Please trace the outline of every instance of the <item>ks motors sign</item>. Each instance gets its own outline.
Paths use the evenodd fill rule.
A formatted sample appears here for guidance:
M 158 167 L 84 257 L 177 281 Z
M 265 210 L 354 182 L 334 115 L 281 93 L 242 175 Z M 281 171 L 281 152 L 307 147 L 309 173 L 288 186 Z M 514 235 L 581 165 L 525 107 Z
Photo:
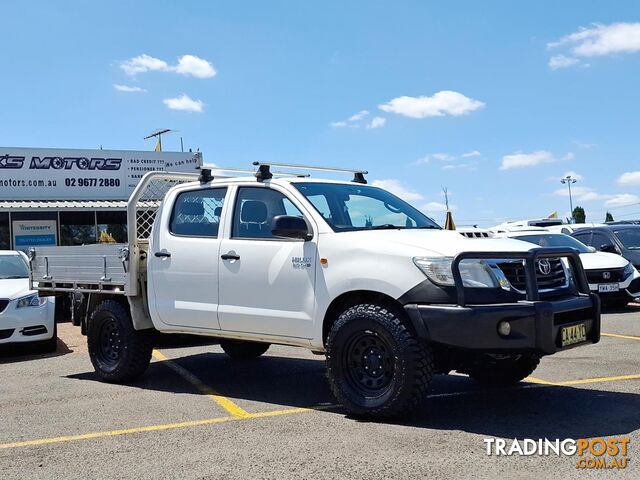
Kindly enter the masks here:
M 163 171 L 194 172 L 201 164 L 201 155 L 195 153 L 98 150 L 7 148 L 0 146 L 0 200 L 126 200 L 144 174 L 150 171 Z

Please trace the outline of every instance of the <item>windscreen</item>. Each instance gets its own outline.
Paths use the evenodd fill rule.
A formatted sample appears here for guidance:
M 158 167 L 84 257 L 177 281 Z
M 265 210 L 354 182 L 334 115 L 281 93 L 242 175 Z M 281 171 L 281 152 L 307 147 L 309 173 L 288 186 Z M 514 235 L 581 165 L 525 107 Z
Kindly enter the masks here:
M 533 235 L 516 236 L 515 239 L 526 241 L 537 245 L 541 247 L 568 247 L 573 248 L 579 251 L 579 253 L 589 253 L 590 251 L 586 245 L 574 238 L 563 234 L 531 234 Z
M 28 278 L 29 272 L 27 263 L 24 260 L 20 255 L 0 255 L 0 280 L 9 279 Z
M 628 228 L 630 229 L 625 229 L 614 232 L 616 236 L 625 247 L 630 250 L 640 250 L 640 228 Z
M 350 231 L 384 229 L 441 229 L 434 221 L 404 201 L 383 189 L 371 186 L 350 184 L 312 183 L 294 183 L 295 187 L 302 193 L 323 217 L 334 231 Z

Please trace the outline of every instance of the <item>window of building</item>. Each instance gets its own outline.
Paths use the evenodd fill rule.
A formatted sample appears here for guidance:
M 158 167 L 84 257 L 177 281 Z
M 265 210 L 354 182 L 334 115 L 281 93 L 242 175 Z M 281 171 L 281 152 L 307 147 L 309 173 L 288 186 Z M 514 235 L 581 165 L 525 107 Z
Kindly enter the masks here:
M 174 234 L 178 235 L 202 237 L 217 237 L 219 229 L 220 219 L 227 188 L 214 188 L 183 192 L 178 195 L 175 202 L 171 219 L 170 231 Z
M 0 250 L 9 250 L 11 245 L 11 239 L 9 219 L 9 212 L 0 212 Z
M 108 211 L 96 211 L 97 235 L 97 243 L 127 243 L 127 215 L 125 211 L 118 211 L 114 212 Z
M 250 187 L 239 188 L 239 190 L 235 205 L 233 224 L 233 238 L 277 238 L 271 232 L 271 224 L 274 217 L 280 215 L 289 215 L 303 217 L 302 212 L 283 194 L 273 189 Z
M 71 245 L 96 244 L 96 221 L 95 212 L 90 212 L 80 211 L 78 212 L 60 212 L 60 245 Z

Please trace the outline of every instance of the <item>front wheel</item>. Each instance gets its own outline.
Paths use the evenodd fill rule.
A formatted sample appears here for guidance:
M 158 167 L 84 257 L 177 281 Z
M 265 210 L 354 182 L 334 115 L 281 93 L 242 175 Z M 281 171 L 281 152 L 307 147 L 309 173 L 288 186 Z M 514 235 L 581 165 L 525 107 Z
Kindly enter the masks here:
M 473 379 L 482 384 L 489 386 L 507 386 L 518 382 L 531 375 L 538 365 L 540 360 L 539 356 L 532 354 L 510 355 L 495 355 L 485 354 L 473 360 L 466 369 L 466 373 Z
M 407 327 L 404 317 L 383 306 L 367 304 L 361 304 L 349 308 L 341 314 L 330 330 L 327 341 L 327 364 L 329 384 L 336 399 L 352 414 L 358 416 L 387 417 L 398 416 L 414 409 L 424 400 L 432 375 L 433 363 L 430 351 L 417 340 Z
M 96 372 L 102 380 L 109 382 L 123 383 L 135 380 L 145 372 L 151 360 L 152 350 L 151 336 L 149 331 L 135 331 L 128 310 L 121 304 L 113 300 L 105 300 L 99 304 L 93 312 L 89 321 L 87 329 L 88 348 L 91 361 Z

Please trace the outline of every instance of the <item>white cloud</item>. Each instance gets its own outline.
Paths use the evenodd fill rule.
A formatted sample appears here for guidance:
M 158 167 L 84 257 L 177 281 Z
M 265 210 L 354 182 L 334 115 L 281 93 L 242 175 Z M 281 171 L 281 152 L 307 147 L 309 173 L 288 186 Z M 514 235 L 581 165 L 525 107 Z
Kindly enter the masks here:
M 422 194 L 413 191 L 404 186 L 399 180 L 395 179 L 385 179 L 381 180 L 374 180 L 372 183 L 373 186 L 381 188 L 389 191 L 399 197 L 408 202 L 412 202 L 422 200 L 424 198 Z
M 435 213 L 446 212 L 447 208 L 445 203 L 437 202 L 428 202 L 427 204 L 423 205 L 420 209 L 425 212 L 431 213 Z M 450 204 L 449 209 L 454 210 L 458 208 L 454 205 Z
M 180 97 L 163 99 L 163 103 L 170 109 L 175 110 L 195 112 L 202 112 L 204 107 L 204 103 L 200 100 L 193 100 L 187 95 L 183 93 Z
M 606 194 L 602 194 L 598 193 L 595 189 L 589 187 L 581 186 L 572 186 L 571 190 L 572 196 L 574 199 L 580 202 L 587 202 L 601 200 L 606 200 L 611 199 L 614 195 Z M 569 197 L 568 189 L 565 185 L 564 187 L 559 188 L 553 192 L 553 195 L 565 197 Z
M 553 57 L 549 60 L 549 68 L 556 69 L 577 65 L 588 68 L 589 64 L 583 63 L 579 58 L 585 58 L 627 53 L 640 52 L 640 23 L 614 23 L 609 25 L 595 24 L 588 28 L 582 27 L 575 32 L 565 36 L 558 40 L 547 44 L 548 49 L 566 49 L 569 55 L 560 54 Z
M 580 63 L 579 59 L 572 57 L 568 57 L 564 55 L 560 54 L 550 58 L 548 63 L 549 67 L 553 70 L 570 67 Z
M 182 75 L 191 76 L 198 78 L 210 78 L 216 75 L 216 71 L 213 66 L 209 61 L 193 55 L 184 55 L 178 59 L 178 63 L 172 70 Z
M 631 172 L 626 172 L 621 175 L 617 180 L 618 184 L 626 186 L 640 186 L 640 171 L 635 171 Z
M 464 115 L 483 107 L 485 103 L 470 98 L 458 92 L 452 91 L 440 91 L 431 96 L 421 96 L 417 97 L 403 96 L 395 98 L 384 104 L 377 106 L 382 110 L 389 113 L 394 113 L 413 118 L 421 118 L 443 116 L 448 115 L 457 116 Z
M 576 157 L 571 151 L 559 159 L 550 152 L 545 150 L 540 150 L 535 152 L 527 153 L 517 152 L 512 154 L 503 156 L 500 170 L 507 170 L 511 169 L 536 166 L 542 164 L 556 162 L 560 160 L 572 160 Z
M 447 153 L 435 153 L 431 156 L 436 160 L 441 161 L 451 161 L 455 160 L 456 157 Z
M 131 86 L 119 84 L 113 84 L 114 89 L 118 91 L 130 93 L 143 93 L 147 92 L 147 90 L 143 88 L 135 86 Z
M 359 122 L 367 116 L 369 115 L 369 111 L 365 110 L 362 110 L 352 115 L 346 120 L 336 121 L 330 123 L 330 126 L 337 128 L 351 127 L 352 128 L 358 128 L 361 126 Z
M 383 127 L 386 123 L 386 119 L 384 117 L 376 116 L 366 125 L 366 128 L 370 129 L 374 129 Z
M 535 166 L 544 163 L 550 163 L 556 161 L 556 160 L 552 153 L 548 151 L 541 150 L 530 153 L 516 153 L 503 156 L 502 162 L 500 170 L 506 170 L 516 168 Z
M 477 150 L 474 150 L 461 154 L 461 158 L 467 158 L 481 156 L 481 152 L 480 152 Z
M 120 68 L 128 75 L 134 75 L 149 71 L 167 71 L 169 67 L 166 61 L 144 54 L 143 54 L 125 61 L 120 64 Z
M 555 48 L 563 46 L 569 46 L 571 52 L 575 55 L 585 57 L 601 56 L 619 53 L 631 53 L 640 51 L 640 23 L 614 23 L 609 25 L 595 24 L 589 28 L 582 27 L 577 31 L 563 37 L 557 42 L 548 43 L 548 48 Z
M 459 170 L 461 169 L 473 171 L 477 170 L 476 165 L 477 167 L 477 162 L 469 162 L 465 163 L 449 163 L 443 166 L 442 165 L 442 170 L 455 170 L 453 169 Z
M 605 207 L 620 207 L 640 203 L 640 196 L 632 194 L 618 194 L 613 196 L 605 202 Z
M 134 76 L 140 73 L 151 71 L 173 72 L 188 76 L 192 76 L 198 78 L 211 78 L 217 74 L 213 66 L 209 61 L 193 55 L 184 55 L 178 58 L 178 63 L 174 66 L 170 65 L 165 61 L 146 54 L 143 54 L 125 61 L 120 64 L 120 68 L 128 75 Z
M 356 122 L 363 119 L 364 118 L 368 115 L 369 115 L 369 111 L 365 110 L 361 110 L 361 111 L 349 117 L 348 121 L 351 122 Z

